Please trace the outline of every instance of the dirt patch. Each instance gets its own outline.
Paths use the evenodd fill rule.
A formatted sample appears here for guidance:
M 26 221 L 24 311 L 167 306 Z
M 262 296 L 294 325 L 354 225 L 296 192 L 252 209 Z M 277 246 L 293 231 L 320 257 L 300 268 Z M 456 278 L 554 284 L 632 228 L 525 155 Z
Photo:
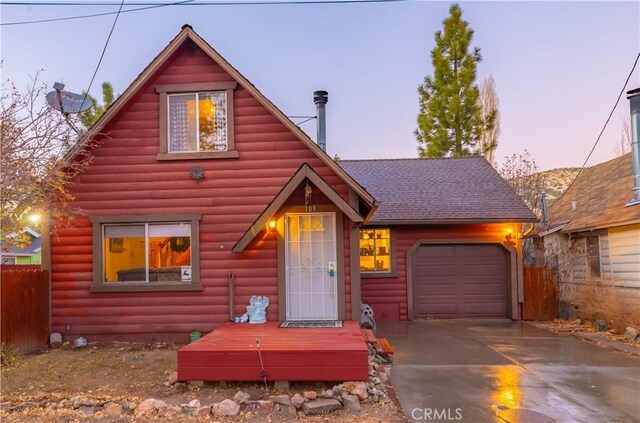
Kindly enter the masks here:
M 22 403 L 30 400 L 36 404 L 49 400 L 57 402 L 75 396 L 82 395 L 104 401 L 118 402 L 124 400 L 139 403 L 144 399 L 153 398 L 162 400 L 169 404 L 178 405 L 197 399 L 205 406 L 230 398 L 240 390 L 251 394 L 252 399 L 264 399 L 279 393 L 301 393 L 306 390 L 321 392 L 332 387 L 333 383 L 293 383 L 288 391 L 279 391 L 259 383 L 207 383 L 201 387 L 184 384 L 165 386 L 168 375 L 177 368 L 177 351 L 182 345 L 166 345 L 154 346 L 139 344 L 92 344 L 84 348 L 77 349 L 67 346 L 21 357 L 13 367 L 3 367 L 0 382 L 1 402 Z M 283 415 L 276 412 L 243 413 L 225 421 L 267 421 L 282 422 L 300 418 L 306 421 L 369 422 L 402 422 L 406 421 L 398 405 L 393 403 L 389 404 L 363 403 L 361 412 L 355 413 L 343 410 L 322 416 L 297 416 Z M 80 411 L 71 409 L 53 410 L 49 407 L 35 406 L 21 411 L 1 412 L 2 421 L 86 421 L 88 417 Z M 96 415 L 89 418 L 94 421 L 134 421 L 134 416 L 124 414 L 120 417 L 96 419 Z M 176 416 L 170 420 L 196 420 L 196 417 Z

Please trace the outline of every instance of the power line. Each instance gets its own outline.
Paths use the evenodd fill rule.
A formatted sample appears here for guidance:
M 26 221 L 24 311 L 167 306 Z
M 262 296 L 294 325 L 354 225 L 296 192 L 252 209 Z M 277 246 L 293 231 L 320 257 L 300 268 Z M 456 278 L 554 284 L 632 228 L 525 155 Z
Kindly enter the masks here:
M 195 0 L 186 0 L 177 2 L 165 3 L 135 3 L 131 5 L 151 4 L 148 6 L 122 10 L 120 14 L 146 10 L 170 6 L 180 6 L 184 5 L 199 6 L 245 6 L 278 5 L 316 5 L 327 4 L 331 5 L 346 4 L 396 3 L 415 1 L 421 0 L 270 0 L 264 1 L 250 0 L 210 2 L 205 2 L 189 4 Z M 116 14 L 118 12 L 103 12 L 97 13 L 37 20 L 0 23 L 0 26 L 10 26 L 53 22 L 60 21 L 90 18 L 105 16 Z M 96 3 L 40 3 L 14 2 L 12 3 L 2 3 L 3 5 L 24 6 L 96 6 Z M 116 5 L 113 3 L 102 2 L 99 6 Z
M 81 110 L 86 99 L 89 94 L 91 87 L 94 81 L 102 62 L 108 45 L 121 12 L 125 2 L 125 0 L 122 0 L 119 7 L 107 38 L 101 53 L 99 60 L 92 76 L 87 89 L 86 90 L 81 103 L 80 108 Z
M 578 178 L 585 168 L 585 167 L 601 138 L 617 107 L 631 77 L 637 65 L 640 58 L 640 54 L 639 52 L 635 59 L 634 63 L 618 96 L 616 101 L 597 138 L 587 157 L 575 177 L 562 194 L 555 202 L 559 202 L 569 190 Z

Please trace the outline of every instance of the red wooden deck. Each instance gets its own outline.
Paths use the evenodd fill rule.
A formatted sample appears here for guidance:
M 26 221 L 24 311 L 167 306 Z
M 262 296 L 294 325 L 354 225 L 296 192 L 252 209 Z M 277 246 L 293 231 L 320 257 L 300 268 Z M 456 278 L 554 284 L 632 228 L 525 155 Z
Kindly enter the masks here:
M 368 348 L 357 321 L 344 321 L 344 328 L 279 328 L 279 322 L 269 322 L 257 325 L 228 323 L 219 327 L 199 340 L 186 346 L 178 351 L 178 379 L 184 381 L 188 380 L 231 381 L 262 381 L 260 359 L 255 339 L 260 339 L 260 349 L 268 381 L 333 381 L 368 380 Z

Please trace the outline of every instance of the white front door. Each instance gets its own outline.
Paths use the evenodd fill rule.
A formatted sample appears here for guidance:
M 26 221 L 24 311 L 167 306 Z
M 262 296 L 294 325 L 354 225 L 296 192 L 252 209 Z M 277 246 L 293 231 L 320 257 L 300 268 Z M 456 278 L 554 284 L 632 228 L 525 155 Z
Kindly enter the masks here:
M 338 320 L 337 289 L 336 230 L 335 213 L 301 213 L 299 214 L 285 214 L 285 245 L 286 297 L 286 320 Z

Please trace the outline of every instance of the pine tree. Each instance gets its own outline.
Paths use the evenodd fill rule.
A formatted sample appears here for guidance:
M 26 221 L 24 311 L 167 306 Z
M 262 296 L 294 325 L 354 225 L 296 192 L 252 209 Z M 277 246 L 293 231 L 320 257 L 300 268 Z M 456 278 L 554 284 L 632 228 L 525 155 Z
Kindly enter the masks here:
M 110 82 L 103 82 L 102 86 L 103 102 L 101 106 L 94 97 L 84 92 L 82 94 L 87 96 L 93 103 L 92 107 L 79 115 L 82 123 L 86 129 L 89 129 L 102 115 L 115 99 L 112 86 Z
M 432 76 L 427 76 L 422 84 L 418 87 L 419 101 L 418 127 L 415 132 L 418 143 L 419 157 L 428 157 L 463 156 L 473 154 L 476 150 L 484 127 L 492 122 L 483 122 L 479 102 L 479 90 L 475 82 L 477 63 L 481 61 L 480 49 L 476 48 L 470 49 L 473 32 L 468 23 L 462 19 L 462 10 L 458 4 L 453 4 L 449 10 L 449 15 L 443 22 L 443 30 L 436 31 L 435 36 L 436 45 L 431 54 L 434 71 Z

